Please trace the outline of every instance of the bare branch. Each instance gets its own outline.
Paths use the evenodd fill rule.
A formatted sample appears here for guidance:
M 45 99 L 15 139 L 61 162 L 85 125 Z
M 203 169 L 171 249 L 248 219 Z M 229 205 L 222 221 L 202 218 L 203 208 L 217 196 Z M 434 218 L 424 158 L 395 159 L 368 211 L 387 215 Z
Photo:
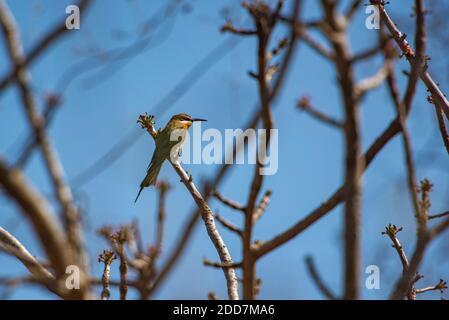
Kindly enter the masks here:
M 219 222 L 226 228 L 230 231 L 235 233 L 240 236 L 244 235 L 243 234 L 243 231 L 229 221 L 224 218 L 218 214 L 215 214 L 214 216 L 217 221 Z
M 418 289 L 416 289 L 416 293 L 418 294 L 430 291 L 440 291 L 441 293 L 445 292 L 443 291 L 448 288 L 447 286 L 447 282 L 442 279 L 440 279 L 438 283 L 436 285 L 429 287 Z
M 71 191 L 69 187 L 64 180 L 63 170 L 55 150 L 52 147 L 44 127 L 45 122 L 39 113 L 29 85 L 29 76 L 27 71 L 23 64 L 26 59 L 22 47 L 18 29 L 17 28 L 14 19 L 5 2 L 0 2 L 0 24 L 6 40 L 9 56 L 17 71 L 17 80 L 19 87 L 23 104 L 29 123 L 33 130 L 43 155 L 45 164 L 54 186 L 56 196 L 61 205 L 67 229 L 69 244 L 78 263 L 84 267 L 85 261 L 81 232 L 81 228 L 79 222 L 80 219 L 78 211 L 73 202 Z
M 360 81 L 360 82 L 356 84 L 356 89 L 355 87 L 357 98 L 360 99 L 367 92 L 376 88 L 380 86 L 384 82 L 388 75 L 391 71 L 393 66 L 391 59 L 386 59 L 382 67 L 373 75 Z
M 333 127 L 340 129 L 343 129 L 344 125 L 341 121 L 337 120 L 317 109 L 311 105 L 310 97 L 309 99 L 306 95 L 304 97 L 300 98 L 297 104 L 298 108 L 306 112 L 318 120 Z
M 57 40 L 61 38 L 63 35 L 68 34 L 70 30 L 66 27 L 66 17 L 64 16 L 62 20 L 56 24 L 56 26 L 42 37 L 32 48 L 24 58 L 19 65 L 14 65 L 12 69 L 4 78 L 0 80 L 0 92 L 1 92 L 16 79 L 19 73 L 20 69 L 25 68 L 30 65 Z M 81 12 L 85 12 L 92 0 L 80 0 L 77 5 Z M 2 11 L 3 11 L 4 0 L 2 0 Z
M 225 269 L 228 268 L 236 268 L 234 269 L 240 268 L 242 267 L 242 263 L 234 263 L 228 264 L 220 262 L 214 262 L 204 258 L 203 260 L 203 264 L 206 266 L 217 268 Z
M 305 260 L 306 265 L 308 273 L 319 290 L 327 299 L 334 300 L 338 300 L 337 296 L 325 285 L 320 276 L 316 268 L 312 257 L 308 256 Z
M 231 256 L 223 240 L 216 227 L 212 211 L 190 178 L 179 163 L 170 161 L 173 167 L 190 193 L 196 203 L 201 210 L 201 216 L 205 224 L 208 234 L 216 249 L 220 257 L 220 259 L 223 264 L 230 265 L 233 263 Z M 228 293 L 230 300 L 239 300 L 237 279 L 234 268 L 225 267 L 223 270 L 227 281 Z
M 398 228 L 394 225 L 390 224 L 385 228 L 385 231 L 381 233 L 386 235 L 390 238 L 393 243 L 393 246 L 397 252 L 402 264 L 403 270 L 404 273 L 407 269 L 409 264 L 404 250 L 396 235 L 402 230 L 402 228 Z
M 101 282 L 102 282 L 102 285 L 101 300 L 108 300 L 110 296 L 110 291 L 109 287 L 110 283 L 110 267 L 113 261 L 117 258 L 113 251 L 108 250 L 104 250 L 102 254 L 99 255 L 98 262 L 103 262 L 104 264 L 104 269 Z
M 360 7 L 362 0 L 352 0 L 351 4 L 350 5 L 347 10 L 346 10 L 344 15 L 347 22 L 352 20 L 354 15 Z
M 262 198 L 259 203 L 253 214 L 253 218 L 254 222 L 260 219 L 261 217 L 265 211 L 270 201 L 272 195 L 272 191 L 271 190 L 267 190 Z
M 405 56 L 412 66 L 417 65 L 420 69 L 419 76 L 426 86 L 432 95 L 435 104 L 439 105 L 446 115 L 449 120 L 449 102 L 445 96 L 431 76 L 422 65 L 426 62 L 416 58 L 417 56 L 407 41 L 403 33 L 398 29 L 396 25 L 390 17 L 381 1 L 377 0 L 370 0 L 372 4 L 378 6 L 382 21 L 384 22 L 403 54 Z M 423 20 L 423 10 L 416 9 L 417 17 Z M 417 22 L 418 31 L 417 33 L 419 36 L 420 28 L 424 28 L 424 23 Z M 422 50 L 417 43 L 417 51 Z M 421 34 L 425 33 L 421 29 Z
M 30 182 L 25 179 L 20 171 L 8 168 L 0 157 L 0 182 L 7 194 L 13 198 L 24 214 L 30 221 L 32 226 L 37 234 L 46 253 L 50 260 L 53 267 L 58 275 L 65 274 L 66 266 L 70 264 L 66 252 L 66 238 L 61 228 L 57 223 L 56 217 L 52 214 L 48 204 L 31 186 Z
M 257 32 L 253 30 L 241 29 L 237 28 L 233 25 L 231 21 L 229 21 L 225 23 L 220 30 L 222 32 L 229 32 L 238 35 L 250 36 L 258 34 L 257 33 Z
M 222 194 L 215 190 L 213 193 L 213 196 L 222 203 L 227 206 L 233 209 L 240 211 L 245 211 L 245 207 L 241 204 L 238 203 L 233 200 L 227 198 L 222 195 Z
M 156 234 L 155 251 L 154 249 L 155 255 L 151 258 L 153 259 L 161 253 L 163 237 L 164 224 L 166 215 L 165 198 L 167 193 L 171 187 L 167 182 L 160 182 L 157 186 L 159 193 L 158 208 L 157 227 Z
M 437 218 L 444 217 L 449 215 L 449 211 L 444 212 L 439 214 L 429 215 L 428 218 L 429 220 Z
M 4 228 L 0 227 L 0 249 L 9 254 L 16 257 L 30 272 L 33 276 L 35 280 L 44 284 L 49 284 L 54 282 L 55 278 L 30 252 L 26 249 L 24 245 L 11 234 L 7 231 Z
M 446 127 L 445 120 L 443 116 L 444 113 L 442 109 L 439 105 L 435 105 L 435 110 L 437 117 L 440 133 L 443 140 L 444 145 L 449 155 L 449 133 Z

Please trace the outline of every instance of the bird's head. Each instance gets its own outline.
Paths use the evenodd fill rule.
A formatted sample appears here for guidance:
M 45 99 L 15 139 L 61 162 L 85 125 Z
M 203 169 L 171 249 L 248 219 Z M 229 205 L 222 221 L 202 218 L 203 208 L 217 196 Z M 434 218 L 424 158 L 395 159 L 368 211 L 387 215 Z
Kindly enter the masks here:
M 196 121 L 206 121 L 208 120 L 197 118 L 192 118 L 191 116 L 184 113 L 174 115 L 170 120 L 168 124 L 169 127 L 173 129 L 187 129 Z

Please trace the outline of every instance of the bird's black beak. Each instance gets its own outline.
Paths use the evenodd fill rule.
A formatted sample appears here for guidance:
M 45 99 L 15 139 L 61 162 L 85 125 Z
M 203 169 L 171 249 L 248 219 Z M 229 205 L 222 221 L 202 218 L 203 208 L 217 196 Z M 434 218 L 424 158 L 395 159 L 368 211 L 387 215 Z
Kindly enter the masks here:
M 202 121 L 200 122 L 208 121 L 205 119 L 197 118 L 193 118 L 192 121 L 193 122 Z

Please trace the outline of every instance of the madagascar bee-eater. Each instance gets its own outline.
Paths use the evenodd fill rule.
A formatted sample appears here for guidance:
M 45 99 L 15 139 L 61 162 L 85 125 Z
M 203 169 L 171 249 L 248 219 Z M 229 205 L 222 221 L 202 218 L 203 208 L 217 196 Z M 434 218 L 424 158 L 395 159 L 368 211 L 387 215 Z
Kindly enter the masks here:
M 158 175 L 165 160 L 169 159 L 173 152 L 177 154 L 184 143 L 187 132 L 191 125 L 196 121 L 206 121 L 205 119 L 193 118 L 186 114 L 182 113 L 173 116 L 167 124 L 165 128 L 159 131 L 159 132 L 155 139 L 156 147 L 154 152 L 145 177 L 140 184 L 140 189 L 135 200 L 135 203 L 143 189 L 151 185 L 155 185 Z M 172 150 L 176 146 L 176 150 Z

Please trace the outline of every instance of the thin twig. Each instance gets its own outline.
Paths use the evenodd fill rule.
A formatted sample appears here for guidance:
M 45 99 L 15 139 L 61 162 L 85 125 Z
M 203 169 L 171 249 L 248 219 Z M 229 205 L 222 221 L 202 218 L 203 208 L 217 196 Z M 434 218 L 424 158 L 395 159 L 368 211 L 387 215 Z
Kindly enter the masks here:
M 339 129 L 343 129 L 344 128 L 344 124 L 339 120 L 337 120 L 312 106 L 311 102 L 309 97 L 305 96 L 298 100 L 297 107 L 306 112 L 313 117 L 318 120 L 326 124 Z
M 203 264 L 206 266 L 218 268 L 224 269 L 229 268 L 240 268 L 242 267 L 242 263 L 237 263 L 227 264 L 220 262 L 214 262 L 204 258 L 203 260 Z
M 98 262 L 100 262 L 104 263 L 104 268 L 101 282 L 102 284 L 101 300 L 108 300 L 110 297 L 110 291 L 109 287 L 110 283 L 110 267 L 112 263 L 116 258 L 116 256 L 113 251 L 108 250 L 104 250 L 102 254 L 99 255 Z
M 55 278 L 51 272 L 46 268 L 28 251 L 24 245 L 11 234 L 7 231 L 4 228 L 0 227 L 0 249 L 5 252 L 11 255 L 16 257 L 30 272 L 33 276 L 35 280 L 44 284 L 47 285 L 54 282 Z
M 242 204 L 238 203 L 235 201 L 227 198 L 222 195 L 222 194 L 215 190 L 213 193 L 213 196 L 223 204 L 233 209 L 240 211 L 244 211 L 245 209 L 245 208 Z
M 243 232 L 243 231 L 239 229 L 239 228 L 229 221 L 224 218 L 220 215 L 219 214 L 215 214 L 214 216 L 216 220 L 220 223 L 226 228 L 230 231 L 235 233 L 240 236 L 242 236 Z
M 394 39 L 398 45 L 404 55 L 410 63 L 411 65 L 415 64 L 422 65 L 423 61 L 416 60 L 415 53 L 407 41 L 403 34 L 398 28 L 387 12 L 381 0 L 370 0 L 372 5 L 377 5 L 379 9 L 380 15 L 382 20 L 386 25 Z M 424 83 L 434 99 L 434 103 L 438 104 L 445 114 L 449 120 L 449 102 L 446 97 L 440 89 L 429 73 L 425 68 L 421 68 L 419 75 L 421 79 Z M 417 10 L 417 17 L 418 17 L 421 10 Z M 422 24 L 418 23 L 417 25 L 419 28 Z M 417 51 L 420 48 L 416 47 Z
M 428 218 L 429 220 L 439 218 L 444 217 L 449 215 L 449 211 L 444 212 L 439 214 L 429 215 Z
M 271 190 L 267 190 L 254 211 L 253 215 L 253 219 L 254 221 L 258 221 L 261 217 L 265 211 L 270 201 L 272 195 L 272 191 Z
M 307 270 L 314 283 L 315 283 L 319 290 L 327 299 L 334 300 L 338 300 L 337 296 L 329 289 L 327 285 L 325 285 L 320 276 L 316 268 L 313 260 L 312 257 L 308 256 L 305 260 Z

